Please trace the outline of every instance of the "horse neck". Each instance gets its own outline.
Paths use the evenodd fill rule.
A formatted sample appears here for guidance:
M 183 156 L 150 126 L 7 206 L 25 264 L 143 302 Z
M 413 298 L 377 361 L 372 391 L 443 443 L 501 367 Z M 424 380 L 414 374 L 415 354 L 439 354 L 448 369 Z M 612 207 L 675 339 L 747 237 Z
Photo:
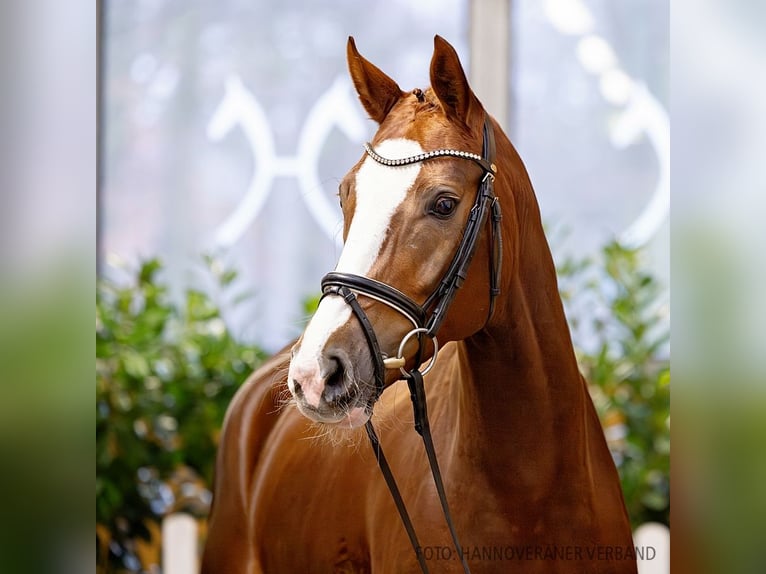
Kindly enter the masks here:
M 587 416 L 586 409 L 592 409 L 583 380 L 579 372 L 558 288 L 553 260 L 543 230 L 538 206 L 522 163 L 517 160 L 518 170 L 497 180 L 496 189 L 504 211 L 504 242 L 506 246 L 502 300 L 498 301 L 494 316 L 484 329 L 460 344 L 458 403 L 460 409 L 458 442 L 474 461 L 486 457 L 486 465 L 509 477 L 507 465 L 497 464 L 501 460 L 511 464 L 511 468 L 524 469 L 537 484 L 541 475 L 561 472 L 565 460 L 578 464 L 587 454 L 586 425 L 592 424 L 592 417 Z M 498 142 L 499 153 L 516 154 L 507 140 Z

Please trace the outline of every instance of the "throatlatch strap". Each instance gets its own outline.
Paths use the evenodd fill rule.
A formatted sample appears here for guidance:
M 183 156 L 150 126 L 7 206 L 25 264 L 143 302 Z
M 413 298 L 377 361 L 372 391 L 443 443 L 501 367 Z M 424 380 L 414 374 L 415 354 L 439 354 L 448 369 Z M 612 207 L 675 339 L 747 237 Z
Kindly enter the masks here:
M 412 523 L 392 472 L 383 451 L 377 435 L 370 419 L 365 425 L 365 428 L 382 474 L 383 475 L 396 507 L 416 555 L 418 562 L 423 573 L 428 574 L 429 572 L 424 556 Z

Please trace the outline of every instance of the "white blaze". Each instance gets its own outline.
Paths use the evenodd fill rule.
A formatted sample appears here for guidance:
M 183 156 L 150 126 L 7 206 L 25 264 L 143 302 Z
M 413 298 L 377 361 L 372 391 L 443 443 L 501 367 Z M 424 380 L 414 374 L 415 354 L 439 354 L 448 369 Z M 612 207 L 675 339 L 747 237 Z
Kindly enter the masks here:
M 406 197 L 421 169 L 418 163 L 406 166 L 390 167 L 378 163 L 367 156 L 356 174 L 356 202 L 354 215 L 342 253 L 336 267 L 336 271 L 366 276 L 375 263 L 388 231 L 393 214 Z M 291 390 L 294 375 L 303 374 L 300 380 L 309 401 L 316 404 L 323 388 L 308 389 L 304 383 L 305 374 L 313 370 L 316 374 L 316 385 L 321 386 L 318 361 L 327 340 L 331 334 L 347 321 L 351 312 L 349 306 L 338 297 L 326 297 L 321 303 L 306 329 L 300 349 L 291 362 L 288 383 Z M 423 153 L 422 148 L 417 142 L 405 139 L 393 139 L 381 142 L 375 149 L 381 156 L 391 159 L 399 159 Z M 305 381 L 311 386 L 312 381 Z
M 371 157 L 366 157 L 356 176 L 356 203 L 354 217 L 342 252 L 336 267 L 336 271 L 364 275 L 368 273 L 376 260 L 390 225 L 393 214 L 406 197 L 420 171 L 420 163 L 405 166 L 391 167 L 377 163 Z M 424 152 L 417 142 L 404 139 L 395 139 L 382 142 L 376 150 L 381 156 L 391 159 L 399 159 L 419 154 Z

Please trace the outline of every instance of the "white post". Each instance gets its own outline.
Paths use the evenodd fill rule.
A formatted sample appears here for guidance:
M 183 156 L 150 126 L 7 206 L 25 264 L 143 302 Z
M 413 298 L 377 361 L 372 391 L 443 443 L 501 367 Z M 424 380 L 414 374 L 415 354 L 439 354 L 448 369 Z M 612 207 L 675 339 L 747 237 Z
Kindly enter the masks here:
M 636 529 L 633 536 L 637 554 L 638 574 L 670 574 L 670 530 L 663 524 L 650 522 L 643 524 Z
M 178 513 L 167 516 L 162 523 L 162 574 L 198 574 L 199 570 L 197 547 L 198 541 L 198 528 L 196 520 L 188 514 Z
M 509 43 L 511 0 L 473 0 L 470 4 L 470 68 L 469 75 L 472 88 L 487 110 L 506 131 L 510 129 L 509 120 L 509 106 L 510 102 L 509 83 L 511 68 Z

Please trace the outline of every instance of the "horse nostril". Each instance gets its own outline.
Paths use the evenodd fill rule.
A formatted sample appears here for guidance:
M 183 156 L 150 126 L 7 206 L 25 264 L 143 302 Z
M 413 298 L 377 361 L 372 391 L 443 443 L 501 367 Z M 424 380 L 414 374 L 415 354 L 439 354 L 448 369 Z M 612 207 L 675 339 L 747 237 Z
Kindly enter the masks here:
M 354 398 L 349 392 L 347 385 L 347 370 L 342 360 L 336 356 L 332 356 L 328 358 L 327 369 L 325 376 L 325 386 L 322 397 L 331 406 L 343 408 Z
M 294 393 L 297 398 L 301 398 L 303 395 L 302 387 L 300 383 L 296 380 L 292 378 Z
M 341 360 L 336 357 L 332 357 L 330 360 L 331 366 L 326 377 L 326 386 L 332 388 L 340 387 L 344 385 L 345 379 L 345 369 Z

